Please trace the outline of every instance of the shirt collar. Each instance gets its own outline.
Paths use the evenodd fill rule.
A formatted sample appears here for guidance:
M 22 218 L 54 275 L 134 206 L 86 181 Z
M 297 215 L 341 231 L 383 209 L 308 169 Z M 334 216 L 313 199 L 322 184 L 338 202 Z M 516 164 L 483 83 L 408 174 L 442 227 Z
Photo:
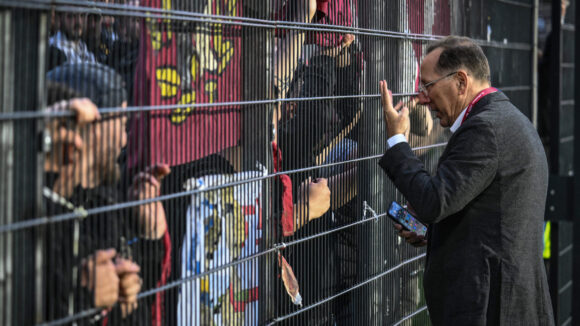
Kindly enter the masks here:
M 463 120 L 463 118 L 466 112 L 467 108 L 465 108 L 460 114 L 457 118 L 453 124 L 450 128 L 450 132 L 453 133 L 460 127 Z

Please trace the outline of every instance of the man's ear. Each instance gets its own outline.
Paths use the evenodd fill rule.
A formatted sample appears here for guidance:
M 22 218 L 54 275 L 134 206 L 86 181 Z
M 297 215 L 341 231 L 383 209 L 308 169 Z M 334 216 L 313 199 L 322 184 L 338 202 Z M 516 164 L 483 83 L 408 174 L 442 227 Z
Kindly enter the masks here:
M 459 70 L 456 75 L 456 80 L 458 88 L 458 91 L 459 95 L 463 95 L 466 93 L 467 89 L 468 81 L 469 83 L 468 77 L 466 72 L 462 70 Z

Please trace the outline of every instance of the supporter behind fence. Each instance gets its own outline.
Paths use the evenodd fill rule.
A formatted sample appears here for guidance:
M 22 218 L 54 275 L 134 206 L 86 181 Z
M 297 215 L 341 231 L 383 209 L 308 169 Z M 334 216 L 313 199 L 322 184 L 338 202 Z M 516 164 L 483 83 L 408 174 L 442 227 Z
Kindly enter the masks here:
M 553 325 L 554 321 L 545 270 L 542 261 L 542 230 L 548 178 L 547 162 L 538 134 L 530 122 L 509 100 L 502 92 L 490 86 L 490 71 L 488 62 L 481 48 L 468 38 L 451 36 L 434 43 L 429 48 L 421 66 L 420 100 L 436 112 L 441 124 L 453 133 L 441 158 L 435 175 L 431 176 L 411 150 L 407 142 L 409 126 L 409 110 L 400 103 L 393 108 L 385 81 L 381 81 L 380 88 L 388 137 L 388 149 L 379 163 L 416 212 L 418 219 L 429 226 L 426 238 L 398 227 L 401 236 L 414 245 L 428 245 L 424 281 L 424 288 L 431 320 L 436 325 L 493 325 L 526 324 Z
M 91 215 L 85 218 L 51 225 L 47 243 L 47 256 L 51 258 L 47 267 L 47 295 L 47 313 L 50 319 L 62 318 L 92 307 L 115 308 L 103 317 L 113 324 L 150 324 L 156 303 L 153 296 L 138 302 L 137 295 L 140 290 L 154 287 L 161 273 L 161 262 L 166 254 L 163 242 L 166 226 L 164 208 L 157 202 L 130 209 L 117 210 L 103 214 Z M 120 203 L 128 198 L 141 200 L 155 197 L 158 191 L 160 179 L 169 172 L 166 166 L 153 167 L 137 175 L 132 181 L 126 194 L 119 183 L 122 170 L 117 161 L 126 142 L 126 116 L 123 112 L 100 114 L 94 112 L 96 107 L 115 108 L 125 107 L 127 98 L 121 77 L 110 68 L 96 63 L 78 63 L 56 67 L 47 74 L 47 79 L 58 84 L 49 90 L 49 98 L 83 97 L 83 100 L 73 99 L 63 103 L 79 112 L 82 122 L 68 127 L 59 125 L 63 133 L 76 141 L 75 146 L 62 146 L 55 148 L 54 157 L 63 155 L 65 159 L 48 165 L 45 191 L 47 211 L 52 215 Z M 98 315 L 97 320 L 104 316 Z

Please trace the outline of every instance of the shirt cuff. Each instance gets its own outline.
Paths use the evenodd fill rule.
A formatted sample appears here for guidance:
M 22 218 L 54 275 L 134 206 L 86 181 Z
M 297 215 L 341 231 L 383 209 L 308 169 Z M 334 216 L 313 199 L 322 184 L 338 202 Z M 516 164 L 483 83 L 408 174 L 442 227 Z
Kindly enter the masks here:
M 408 142 L 403 134 L 396 134 L 388 139 L 387 142 L 387 150 L 393 147 L 398 144 L 404 142 Z

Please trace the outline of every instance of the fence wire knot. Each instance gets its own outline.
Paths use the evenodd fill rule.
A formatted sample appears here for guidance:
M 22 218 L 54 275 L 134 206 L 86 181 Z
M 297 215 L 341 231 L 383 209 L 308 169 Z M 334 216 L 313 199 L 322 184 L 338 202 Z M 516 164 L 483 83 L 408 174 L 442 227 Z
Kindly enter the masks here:
M 369 205 L 368 205 L 367 201 L 363 201 L 363 219 L 367 219 L 367 211 L 369 211 L 372 215 L 373 216 L 368 218 L 370 219 L 370 218 L 374 219 L 374 222 L 377 223 L 378 221 L 379 216 L 378 215 L 373 208 Z
M 282 243 L 275 245 L 275 247 L 278 252 L 282 249 L 285 249 L 287 246 L 287 244 L 283 242 Z

